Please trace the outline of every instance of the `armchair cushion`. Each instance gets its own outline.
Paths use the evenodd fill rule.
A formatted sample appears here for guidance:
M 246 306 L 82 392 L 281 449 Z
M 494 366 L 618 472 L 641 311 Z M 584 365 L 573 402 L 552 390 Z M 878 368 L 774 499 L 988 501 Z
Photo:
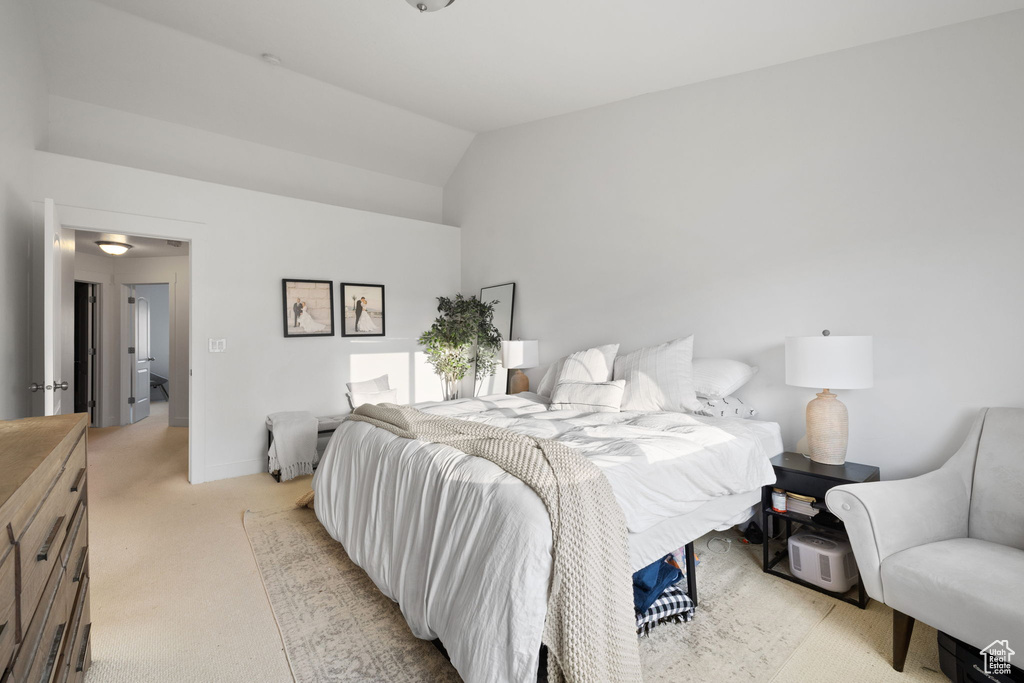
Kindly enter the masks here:
M 885 589 L 886 604 L 899 611 L 914 617 L 980 649 L 995 640 L 1008 639 L 1010 643 L 1024 643 L 1024 558 L 1024 551 L 1007 546 L 972 538 L 959 538 L 917 546 L 900 551 L 884 559 L 881 565 L 881 576 Z
M 1021 496 L 1024 486 L 1024 410 L 1010 408 L 989 408 L 978 445 L 970 510 L 969 537 L 1001 544 L 1024 550 L 1024 501 Z

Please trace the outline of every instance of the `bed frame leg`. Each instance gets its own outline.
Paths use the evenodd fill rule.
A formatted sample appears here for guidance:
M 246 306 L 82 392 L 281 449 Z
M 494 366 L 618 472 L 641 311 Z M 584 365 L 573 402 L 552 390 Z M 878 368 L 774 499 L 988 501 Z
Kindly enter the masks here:
M 695 607 L 698 605 L 697 585 L 696 574 L 696 559 L 694 547 L 694 543 L 690 542 L 684 546 L 685 554 L 687 589 L 689 596 L 693 602 Z

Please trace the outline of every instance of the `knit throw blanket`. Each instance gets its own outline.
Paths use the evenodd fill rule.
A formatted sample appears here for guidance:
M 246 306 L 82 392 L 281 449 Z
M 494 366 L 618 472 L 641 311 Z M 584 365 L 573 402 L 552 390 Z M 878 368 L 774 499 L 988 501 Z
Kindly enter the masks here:
M 413 408 L 390 404 L 360 405 L 348 419 L 369 423 L 405 438 L 452 446 L 467 454 L 488 459 L 532 488 L 545 504 L 552 524 L 553 562 L 543 639 L 548 648 L 548 675 L 550 681 L 609 683 L 642 681 L 624 516 L 602 471 L 575 450 L 554 440 L 540 439 L 490 425 L 426 414 Z

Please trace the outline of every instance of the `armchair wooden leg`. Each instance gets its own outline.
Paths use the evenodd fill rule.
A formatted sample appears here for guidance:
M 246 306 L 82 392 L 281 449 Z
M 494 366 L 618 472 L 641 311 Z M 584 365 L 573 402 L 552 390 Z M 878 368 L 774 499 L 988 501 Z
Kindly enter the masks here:
M 896 610 L 893 610 L 893 668 L 899 672 L 903 672 L 915 622 L 915 619 Z

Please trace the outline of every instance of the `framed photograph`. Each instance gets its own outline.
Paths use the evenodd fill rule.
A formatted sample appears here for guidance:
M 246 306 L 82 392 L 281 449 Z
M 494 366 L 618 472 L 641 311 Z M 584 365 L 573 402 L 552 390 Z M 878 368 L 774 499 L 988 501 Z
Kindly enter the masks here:
M 306 337 L 331 336 L 335 334 L 334 316 L 333 285 L 331 281 L 283 279 L 283 293 L 284 337 Z
M 341 334 L 345 337 L 385 337 L 385 289 L 383 285 L 340 283 L 343 320 Z

